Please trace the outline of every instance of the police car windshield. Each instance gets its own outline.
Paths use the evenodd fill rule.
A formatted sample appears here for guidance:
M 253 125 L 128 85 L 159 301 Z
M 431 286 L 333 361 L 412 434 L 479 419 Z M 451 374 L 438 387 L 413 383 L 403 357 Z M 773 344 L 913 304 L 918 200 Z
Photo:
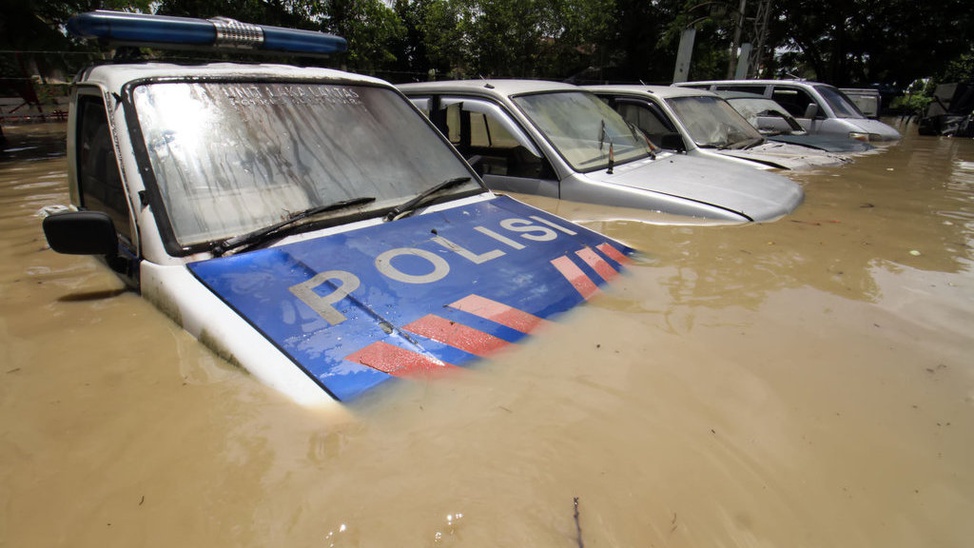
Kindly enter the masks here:
M 225 239 L 282 221 L 299 211 L 363 196 L 376 197 L 367 209 L 378 211 L 394 207 L 439 181 L 472 176 L 468 168 L 441 140 L 409 103 L 391 90 L 382 87 L 314 83 L 168 82 L 140 85 L 134 91 L 134 103 L 154 176 L 176 240 L 184 246 Z M 480 185 L 473 179 L 450 192 L 473 191 Z M 333 215 L 348 215 L 347 209 Z
M 634 133 L 621 116 L 605 103 L 591 94 L 573 91 L 519 96 L 512 99 L 566 161 L 577 171 L 584 172 L 607 168 L 610 164 L 610 155 L 615 165 L 650 156 L 652 152 L 645 139 Z

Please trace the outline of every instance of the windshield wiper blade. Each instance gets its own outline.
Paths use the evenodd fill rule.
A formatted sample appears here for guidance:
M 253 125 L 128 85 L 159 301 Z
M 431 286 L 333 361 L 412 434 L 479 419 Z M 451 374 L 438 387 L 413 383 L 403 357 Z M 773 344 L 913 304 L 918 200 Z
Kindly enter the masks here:
M 471 180 L 470 176 L 464 176 L 445 180 L 429 188 L 402 204 L 390 210 L 384 218 L 385 221 L 392 221 L 407 216 L 419 205 L 432 195 L 440 191 L 460 185 Z
M 647 133 L 638 128 L 635 124 L 629 121 L 625 121 L 634 139 L 638 142 L 642 138 L 646 145 L 651 159 L 656 160 L 656 150 L 660 148 L 653 143 L 652 142 Z
M 766 140 L 762 137 L 756 137 L 733 142 L 733 143 L 718 147 L 721 150 L 738 150 L 747 149 L 762 143 Z
M 362 205 L 375 201 L 376 197 L 358 197 L 311 208 L 291 215 L 287 218 L 281 221 L 239 236 L 232 237 L 216 244 L 211 251 L 216 255 L 220 256 L 231 250 L 246 246 L 255 246 L 281 234 L 287 228 L 304 219 L 323 213 Z

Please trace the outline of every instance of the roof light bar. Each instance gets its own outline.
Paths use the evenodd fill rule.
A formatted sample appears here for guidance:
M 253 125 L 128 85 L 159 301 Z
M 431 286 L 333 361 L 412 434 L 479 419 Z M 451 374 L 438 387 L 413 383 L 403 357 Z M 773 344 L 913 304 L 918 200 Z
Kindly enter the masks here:
M 321 32 L 244 23 L 222 17 L 211 20 L 99 10 L 72 16 L 67 23 L 67 29 L 73 35 L 114 45 L 171 49 L 231 49 L 322 56 L 343 52 L 348 48 L 345 38 Z

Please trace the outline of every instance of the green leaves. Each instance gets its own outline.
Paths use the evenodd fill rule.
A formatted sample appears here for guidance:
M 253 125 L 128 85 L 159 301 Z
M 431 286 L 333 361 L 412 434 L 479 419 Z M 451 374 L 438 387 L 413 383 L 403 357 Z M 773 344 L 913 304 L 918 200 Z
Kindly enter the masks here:
M 698 29 L 690 71 L 691 78 L 720 78 L 726 76 L 741 0 L 393 0 L 282 0 L 5 0 L 0 3 L 0 48 L 9 51 L 65 51 L 90 46 L 71 42 L 60 29 L 71 14 L 96 9 L 117 9 L 206 18 L 222 15 L 248 22 L 325 31 L 343 35 L 349 42 L 348 54 L 332 62 L 352 71 L 376 74 L 397 81 L 442 77 L 531 77 L 560 79 L 667 82 L 672 75 L 679 36 L 688 25 Z M 934 8 L 912 0 L 773 0 L 766 51 L 778 53 L 764 60 L 769 77 L 787 72 L 840 85 L 891 81 L 905 85 L 915 79 L 950 73 L 968 74 L 974 33 L 974 13 L 967 0 L 941 0 Z M 760 0 L 746 0 L 741 42 L 754 41 L 754 20 Z M 41 68 L 58 63 L 72 64 L 72 57 L 38 56 Z M 23 59 L 4 58 L 0 66 L 22 66 Z

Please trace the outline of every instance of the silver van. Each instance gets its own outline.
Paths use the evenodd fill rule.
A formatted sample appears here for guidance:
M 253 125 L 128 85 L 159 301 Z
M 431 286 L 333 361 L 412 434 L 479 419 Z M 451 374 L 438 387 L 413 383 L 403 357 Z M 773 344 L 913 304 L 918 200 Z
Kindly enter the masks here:
M 746 164 L 751 167 L 781 169 L 797 169 L 833 166 L 847 162 L 850 158 L 800 144 L 770 141 L 724 99 L 709 91 L 668 86 L 623 85 L 602 85 L 583 88 L 600 97 L 628 121 L 646 133 L 652 141 L 666 149 L 670 148 L 691 156 L 712 158 Z
M 529 80 L 494 79 L 401 84 L 398 88 L 424 112 L 477 171 L 491 190 L 539 195 L 564 200 L 643 209 L 680 215 L 729 221 L 771 221 L 791 212 L 801 203 L 804 193 L 798 184 L 780 175 L 715 159 L 692 156 L 656 149 L 647 137 L 596 96 L 570 84 Z
M 772 99 L 789 111 L 810 134 L 836 134 L 871 143 L 898 140 L 902 137 L 897 130 L 881 121 L 867 118 L 849 97 L 837 88 L 827 84 L 801 80 L 721 80 L 717 81 L 698 81 L 677 83 L 672 85 L 715 91 L 734 91 L 759 94 Z M 760 127 L 775 127 L 780 124 L 782 130 L 787 130 L 786 121 L 770 116 L 768 120 L 760 119 Z

